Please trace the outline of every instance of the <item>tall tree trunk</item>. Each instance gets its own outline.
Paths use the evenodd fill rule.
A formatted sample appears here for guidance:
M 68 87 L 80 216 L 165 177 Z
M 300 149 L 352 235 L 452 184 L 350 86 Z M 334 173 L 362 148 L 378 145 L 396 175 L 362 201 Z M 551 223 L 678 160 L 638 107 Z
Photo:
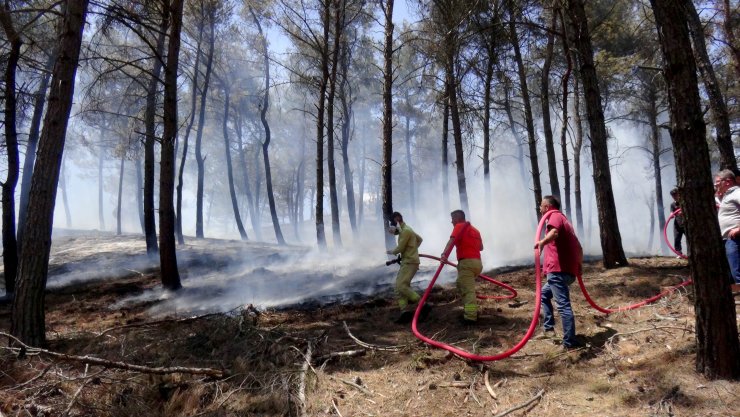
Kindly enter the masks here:
M 262 147 L 255 147 L 255 152 L 253 156 L 253 164 L 255 168 L 254 190 L 254 200 L 256 223 L 261 229 L 261 217 L 263 205 L 261 202 L 262 176 L 262 169 L 260 165 L 260 160 L 262 156 Z
M 690 247 L 689 264 L 695 290 L 696 333 L 697 343 L 696 370 L 708 378 L 740 379 L 740 344 L 738 337 L 735 308 L 729 285 L 729 270 L 715 213 L 710 159 L 697 83 L 695 66 L 685 16 L 681 13 L 680 0 L 651 0 L 662 50 L 666 62 L 664 73 L 668 88 L 669 105 L 671 113 L 671 138 L 675 151 L 678 180 L 684 203 L 683 209 L 687 224 L 687 237 Z
M 449 101 L 447 96 L 445 93 L 443 108 L 442 133 L 442 185 L 443 203 L 445 212 L 451 211 L 449 209 L 450 194 L 449 191 L 449 172 L 448 168 L 449 164 L 449 151 L 448 147 L 449 137 L 449 114 L 450 110 Z
M 455 162 L 459 197 L 462 209 L 467 213 L 469 218 L 471 217 L 468 200 L 464 164 L 464 155 L 462 139 L 462 129 L 459 112 L 457 85 L 457 77 L 454 70 L 454 56 L 448 53 L 446 64 L 446 69 L 447 93 L 450 104 L 450 112 L 453 130 L 453 136 L 456 160 Z M 448 46 L 453 42 L 449 41 Z
M 122 230 L 121 226 L 122 212 L 122 203 L 123 183 L 125 164 L 125 153 L 121 156 L 120 165 L 119 177 L 118 190 L 118 194 L 116 214 L 116 234 L 121 236 Z
M 656 227 L 655 220 L 655 202 L 652 198 L 648 197 L 647 199 L 647 203 L 649 210 L 649 229 L 650 231 L 646 247 L 647 254 L 653 253 L 652 251 L 655 232 Z M 662 212 L 659 209 L 658 213 Z
M 269 108 L 270 69 L 269 66 L 269 53 L 265 36 L 262 31 L 262 27 L 255 13 L 250 6 L 249 10 L 258 28 L 263 50 L 264 80 L 264 93 L 260 111 L 260 117 L 265 133 L 265 139 L 262 145 L 263 160 L 265 171 L 266 189 L 273 227 L 278 244 L 285 245 L 285 241 L 282 233 L 277 214 L 273 190 L 271 170 L 269 155 L 269 147 L 271 139 L 271 130 L 266 115 Z
M 341 247 L 342 243 L 340 229 L 340 223 L 336 176 L 335 157 L 334 126 L 334 119 L 335 97 L 336 93 L 340 43 L 344 14 L 343 8 L 341 0 L 332 0 L 335 9 L 334 30 L 334 35 L 331 62 L 331 67 L 327 100 L 327 165 L 329 177 L 329 190 L 332 222 L 333 242 L 335 247 Z
M 683 4 L 692 41 L 694 54 L 709 100 L 712 123 L 715 129 L 717 143 L 720 154 L 720 165 L 722 169 L 737 169 L 737 162 L 734 149 L 727 106 L 709 56 L 707 50 L 703 26 L 692 0 L 684 0 Z
M 520 87 L 524 109 L 525 122 L 528 136 L 528 144 L 531 169 L 533 193 L 535 203 L 534 207 L 537 218 L 540 218 L 539 206 L 542 198 L 539 164 L 537 154 L 537 139 L 534 129 L 534 125 L 526 73 L 520 48 L 518 32 L 517 34 L 515 19 L 520 13 L 516 11 L 512 0 L 509 0 L 510 15 L 509 24 L 509 31 L 516 61 Z
M 413 215 L 416 211 L 415 199 L 416 201 L 415 193 L 415 189 L 411 151 L 412 148 L 411 145 L 410 118 L 407 114 L 405 117 L 405 141 L 406 159 L 408 179 L 409 193 L 409 200 L 410 198 L 409 206 Z
M 651 82 L 648 87 L 648 115 L 651 133 L 650 137 L 652 166 L 655 183 L 655 200 L 657 204 L 658 223 L 661 228 L 665 223 L 665 217 L 662 184 L 662 175 L 660 157 L 662 153 L 661 144 L 661 137 L 658 123 L 657 92 L 656 85 Z M 661 243 L 661 253 L 664 253 L 667 248 L 663 239 L 660 239 Z
M 203 86 L 201 92 L 199 115 L 196 135 L 195 152 L 197 168 L 196 214 L 196 238 L 204 238 L 203 217 L 203 196 L 204 192 L 205 162 L 205 158 L 202 154 L 202 139 L 205 120 L 205 112 L 207 97 L 213 65 L 213 59 L 215 51 L 215 17 L 212 8 L 209 8 L 208 16 L 209 32 L 209 48 L 207 56 Z
M 204 25 L 202 21 L 198 23 L 198 37 L 196 43 L 196 48 L 192 82 L 191 97 L 191 107 L 188 125 L 184 133 L 184 137 L 182 141 L 182 155 L 179 166 L 178 173 L 178 181 L 176 187 L 176 237 L 179 244 L 184 244 L 184 240 L 182 228 L 182 194 L 184 178 L 184 171 L 187 159 L 188 153 L 189 138 L 194 125 L 197 105 L 198 87 L 198 82 L 200 71 L 200 62 Z
M 20 36 L 15 30 L 10 14 L 10 10 L 6 9 L 6 5 L 0 4 L 0 21 L 10 45 L 10 50 L 7 58 L 4 79 L 5 83 L 4 100 L 4 129 L 8 168 L 6 180 L 2 184 L 2 235 L 5 290 L 7 295 L 14 294 L 18 268 L 18 247 L 16 238 L 15 207 L 15 191 L 19 176 L 19 156 L 17 132 L 16 97 L 16 71 L 20 57 L 22 42 Z
M 175 163 L 174 146 L 178 130 L 177 95 L 177 80 L 179 63 L 180 37 L 182 26 L 183 0 L 172 0 L 169 4 L 169 11 L 171 23 L 166 65 L 164 69 L 164 83 L 163 131 L 160 162 L 160 193 L 159 216 L 160 237 L 159 235 L 161 280 L 163 287 L 173 291 L 181 287 L 176 255 L 174 198 L 174 169 Z
M 548 165 L 548 169 L 551 192 L 555 196 L 560 197 L 560 190 L 555 151 L 554 146 L 554 140 L 551 123 L 550 113 L 549 82 L 551 66 L 553 56 L 555 32 L 557 21 L 557 15 L 553 10 L 551 18 L 551 23 L 547 35 L 547 39 L 545 55 L 545 59 L 541 75 L 541 103 L 542 109 L 543 127 Z
M 351 137 L 351 130 L 353 114 L 352 106 L 353 104 L 352 91 L 352 87 L 348 79 L 350 55 L 349 47 L 346 40 L 342 42 L 342 48 L 340 61 L 341 79 L 339 95 L 342 108 L 341 148 L 348 214 L 351 228 L 354 236 L 357 237 L 358 233 L 353 175 L 350 165 L 348 148 Z
M 594 183 L 598 212 L 599 225 L 604 268 L 612 268 L 627 265 L 627 260 L 623 250 L 612 186 L 609 162 L 607 135 L 598 79 L 593 59 L 593 50 L 584 5 L 584 0 L 570 0 L 568 4 L 568 12 L 573 27 L 571 31 L 574 37 L 576 48 L 579 53 L 580 72 L 585 92 L 586 108 L 590 133 Z
M 154 59 L 151 78 L 149 80 L 145 114 L 145 142 L 143 204 L 145 237 L 148 255 L 153 258 L 159 251 L 157 239 L 154 200 L 155 166 L 156 120 L 158 89 L 161 74 L 164 63 L 164 51 L 166 34 L 169 26 L 169 14 L 164 5 L 168 2 L 162 0 L 163 8 L 156 48 L 157 53 Z
M 24 231 L 23 244 L 24 251 L 20 258 L 16 295 L 13 302 L 11 321 L 11 333 L 27 344 L 33 346 L 43 346 L 45 342 L 45 307 L 44 292 L 47 279 L 56 192 L 67 127 L 73 99 L 75 80 L 88 2 L 87 0 L 68 0 L 63 10 L 64 15 L 58 34 L 59 51 L 53 73 L 46 114 L 39 144 L 39 149 L 32 179 L 27 226 Z
M 573 68 L 571 53 L 568 41 L 567 28 L 562 10 L 558 7 L 557 12 L 561 21 L 561 37 L 563 52 L 566 59 L 566 70 L 561 80 L 562 90 L 562 109 L 563 107 L 561 134 L 560 140 L 564 177 L 564 194 L 562 199 L 565 203 L 566 216 L 572 218 L 571 194 L 570 177 L 571 177 L 567 143 L 567 135 L 569 122 L 568 109 L 568 96 L 569 92 L 568 87 Z
M 249 213 L 250 221 L 255 234 L 255 239 L 259 241 L 262 239 L 261 232 L 257 218 L 249 175 L 246 155 L 246 151 L 244 146 L 242 124 L 243 108 L 239 105 L 239 111 L 236 116 L 235 125 L 238 142 L 238 154 L 240 163 L 242 170 L 242 181 L 247 200 L 247 208 Z
M 489 55 L 487 59 L 486 70 L 484 77 L 483 121 L 482 125 L 483 135 L 483 162 L 484 184 L 484 201 L 486 207 L 490 207 L 492 203 L 492 196 L 490 172 L 491 152 L 490 126 L 491 116 L 491 106 L 492 96 L 491 91 L 494 74 L 494 54 L 495 52 L 494 45 L 489 45 L 488 50 Z
M 103 190 L 103 185 L 104 180 L 103 176 L 104 160 L 104 147 L 102 143 L 99 148 L 98 159 L 98 208 L 99 226 L 99 230 L 104 231 L 105 229 L 104 203 Z M 101 128 L 100 134 L 100 138 L 102 141 L 105 136 L 105 131 Z M 105 125 L 105 120 L 103 122 Z
M 574 87 L 574 114 L 575 136 L 575 142 L 573 146 L 574 178 L 574 193 L 575 203 L 576 221 L 578 234 L 582 237 L 586 237 L 584 234 L 583 212 L 581 186 L 581 154 L 583 142 L 583 125 L 581 115 L 581 107 L 580 80 L 578 75 L 573 77 Z M 575 55 L 577 51 L 571 51 Z
M 39 86 L 34 96 L 34 108 L 30 125 L 21 181 L 21 190 L 20 194 L 17 239 L 18 249 L 19 255 L 22 250 L 21 246 L 23 230 L 26 223 L 32 173 L 35 161 L 43 114 L 47 91 L 56 56 L 55 53 L 49 53 L 44 72 L 40 81 Z
M 382 137 L 382 155 L 381 178 L 382 201 L 383 229 L 390 224 L 393 209 L 392 174 L 392 151 L 393 109 L 392 103 L 393 73 L 393 35 L 394 31 L 393 14 L 394 0 L 384 0 L 383 11 L 385 17 L 383 58 L 384 62 L 383 73 L 383 88 L 382 92 L 383 102 Z M 394 245 L 394 237 L 390 234 L 384 232 L 386 248 L 391 249 Z
M 143 198 L 142 193 L 143 187 L 142 162 L 139 154 L 135 161 L 135 166 L 137 186 L 136 191 L 136 200 L 138 211 L 139 220 L 140 220 L 141 231 L 145 234 L 145 228 L 143 206 Z
M 321 78 L 319 88 L 317 112 L 316 165 L 316 190 L 315 213 L 315 220 L 317 236 L 317 243 L 320 249 L 326 248 L 326 241 L 323 217 L 324 183 L 324 156 L 323 149 L 325 124 L 324 126 L 326 92 L 329 76 L 329 43 L 330 7 L 329 0 L 322 0 L 322 6 L 324 7 L 322 21 L 323 26 L 322 48 L 320 52 L 321 58 Z
M 366 160 L 367 154 L 365 138 L 363 133 L 362 138 L 362 154 L 360 164 L 359 187 L 358 195 L 359 199 L 358 220 L 358 229 L 362 230 L 362 226 L 364 218 L 364 211 L 365 201 L 364 203 L 365 188 L 366 164 Z
M 733 12 L 731 7 L 730 0 L 721 0 L 722 4 L 721 8 L 723 12 L 723 33 L 725 40 L 725 47 L 729 50 L 733 66 L 737 77 L 740 78 L 740 48 L 735 37 Z
M 63 205 L 65 210 L 65 214 L 66 226 L 68 229 L 72 227 L 71 210 L 68 199 L 67 187 L 66 172 L 66 154 L 63 154 L 61 164 L 60 171 L 59 188 L 61 188 Z
M 231 200 L 236 224 L 242 240 L 248 240 L 248 237 L 240 216 L 239 207 L 235 189 L 231 156 L 231 146 L 228 129 L 228 122 L 230 102 L 230 88 L 227 81 L 223 83 L 224 99 L 224 106 L 223 123 L 222 127 L 224 140 L 225 152 L 225 158 L 227 166 L 227 176 Z
M 528 186 L 529 182 L 525 171 L 524 152 L 524 141 L 521 136 L 518 129 L 516 127 L 516 122 L 514 119 L 511 104 L 511 80 L 506 75 L 502 75 L 500 81 L 504 89 L 504 98 L 503 105 L 507 118 L 509 124 L 509 128 L 517 145 L 517 161 L 520 175 L 523 186 Z

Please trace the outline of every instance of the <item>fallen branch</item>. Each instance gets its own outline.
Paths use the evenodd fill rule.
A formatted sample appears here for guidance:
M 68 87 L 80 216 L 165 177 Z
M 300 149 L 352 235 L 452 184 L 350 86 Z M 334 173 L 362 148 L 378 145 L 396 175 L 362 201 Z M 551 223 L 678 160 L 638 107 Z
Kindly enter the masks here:
M 335 401 L 335 399 L 332 399 L 332 405 L 335 411 L 339 417 L 342 417 L 342 414 L 341 414 Z
M 469 385 L 469 394 L 478 405 L 482 408 L 483 404 L 479 401 L 476 395 L 475 396 L 474 388 L 476 381 L 476 377 L 475 374 L 472 381 Z
M 507 415 L 513 412 L 526 407 L 538 400 L 542 397 L 545 391 L 544 389 L 541 389 L 533 398 L 524 403 L 508 409 L 498 414 L 494 415 L 494 417 L 502 417 Z
M 358 350 L 352 350 L 340 352 L 334 352 L 324 355 L 320 357 L 315 360 L 316 363 L 322 363 L 328 361 L 332 359 L 343 357 L 352 357 L 363 356 L 367 353 L 363 348 Z
M 85 378 L 71 399 L 67 407 L 64 411 L 61 416 L 64 417 L 68 416 L 78 397 L 82 390 L 88 382 L 87 376 L 89 365 L 86 364 L 84 373 L 83 375 Z
M 184 323 L 202 319 L 207 318 L 213 316 L 223 315 L 225 313 L 211 313 L 203 315 L 178 319 L 173 318 L 154 321 L 135 323 L 118 326 L 111 327 L 104 330 L 95 336 L 100 337 L 108 333 L 116 330 L 120 330 L 130 328 L 153 326 L 161 324 L 170 323 Z
M 693 330 L 685 327 L 671 326 L 653 326 L 653 327 L 635 330 L 635 331 L 623 333 L 617 333 L 613 335 L 607 339 L 607 343 L 612 343 L 614 338 L 620 336 L 624 336 L 631 335 L 643 332 L 662 329 L 672 329 L 681 330 L 685 332 L 689 332 L 693 333 Z
M 353 335 L 350 330 L 345 321 L 343 321 L 344 328 L 349 336 L 353 341 L 359 345 L 368 349 L 374 350 L 387 351 L 399 351 L 408 346 L 408 345 L 383 346 L 371 344 L 362 341 Z
M 494 400 L 496 400 L 497 396 L 493 390 L 490 384 L 489 377 L 489 372 L 487 369 L 484 374 L 484 380 L 486 388 L 489 393 Z
M 298 391 L 298 398 L 301 410 L 300 411 L 300 416 L 306 416 L 306 399 L 305 395 L 306 381 L 306 375 L 308 368 L 312 365 L 310 365 L 312 353 L 312 344 L 313 343 L 309 342 L 306 349 L 305 357 L 305 361 L 302 366 L 301 369 L 300 379 Z
M 224 370 L 209 368 L 171 367 L 151 367 L 131 364 L 123 362 L 113 361 L 86 355 L 86 356 L 71 355 L 50 351 L 45 349 L 32 347 L 25 344 L 15 337 L 4 332 L 0 332 L 0 336 L 4 336 L 13 340 L 28 351 L 40 353 L 59 359 L 66 361 L 79 362 L 86 364 L 110 368 L 121 369 L 150 374 L 165 374 L 180 373 L 198 375 L 207 375 L 219 379 L 224 378 L 228 373 Z M 5 350 L 10 348 L 3 347 Z
M 374 395 L 371 391 L 364 387 L 351 381 L 346 380 L 334 377 L 331 378 L 339 381 L 355 388 L 359 390 L 367 395 Z
M 471 384 L 467 382 L 463 381 L 455 381 L 451 382 L 443 382 L 435 385 L 438 387 L 445 387 L 464 388 L 469 388 Z

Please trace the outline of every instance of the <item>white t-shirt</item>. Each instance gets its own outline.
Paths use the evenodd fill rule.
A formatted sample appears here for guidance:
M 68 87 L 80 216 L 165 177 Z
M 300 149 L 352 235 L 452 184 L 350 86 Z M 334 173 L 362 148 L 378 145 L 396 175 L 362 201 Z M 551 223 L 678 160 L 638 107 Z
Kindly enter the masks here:
M 721 200 L 718 212 L 718 219 L 723 239 L 728 239 L 728 237 L 730 230 L 739 226 L 740 226 L 740 187 L 737 186 L 733 186 L 726 191 Z

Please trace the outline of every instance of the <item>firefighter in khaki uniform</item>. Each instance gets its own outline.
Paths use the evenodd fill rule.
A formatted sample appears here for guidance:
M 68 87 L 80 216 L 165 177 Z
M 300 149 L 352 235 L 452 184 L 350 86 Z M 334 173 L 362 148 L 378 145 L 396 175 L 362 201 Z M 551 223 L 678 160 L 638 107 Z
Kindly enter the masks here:
M 396 278 L 395 287 L 395 292 L 398 300 L 398 304 L 400 311 L 400 315 L 395 321 L 396 323 L 403 324 L 410 322 L 413 317 L 416 303 L 420 300 L 420 295 L 411 289 L 410 283 L 418 270 L 420 263 L 418 249 L 422 242 L 422 238 L 414 232 L 412 228 L 403 221 L 403 216 L 398 212 L 393 212 L 391 219 L 398 226 L 393 226 L 389 227 L 389 233 L 398 234 L 398 242 L 395 248 L 386 252 L 390 255 L 401 255 L 400 262 L 400 268 Z M 429 304 L 425 305 L 420 313 L 420 319 L 424 319 L 428 314 L 430 309 Z
M 483 249 L 482 239 L 479 231 L 468 222 L 466 222 L 464 210 L 456 210 L 451 213 L 451 221 L 454 227 L 449 240 L 442 255 L 442 260 L 447 260 L 446 254 L 455 246 L 458 265 L 457 287 L 462 297 L 464 312 L 461 322 L 465 324 L 476 324 L 478 317 L 478 308 L 475 289 L 475 278 L 482 273 L 482 265 L 480 253 Z

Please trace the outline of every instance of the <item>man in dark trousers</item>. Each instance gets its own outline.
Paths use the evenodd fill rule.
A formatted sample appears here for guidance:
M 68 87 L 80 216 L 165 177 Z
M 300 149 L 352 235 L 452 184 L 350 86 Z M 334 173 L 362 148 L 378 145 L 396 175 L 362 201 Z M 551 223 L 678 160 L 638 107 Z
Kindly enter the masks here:
M 673 232 L 674 236 L 674 249 L 679 253 L 678 258 L 682 258 L 683 251 L 682 250 L 682 239 L 685 234 L 685 220 L 683 214 L 679 212 L 674 218 Z M 681 208 L 681 197 L 678 189 L 674 187 L 670 192 L 673 201 L 670 205 L 670 211 L 672 213 Z
M 546 232 L 544 238 L 538 241 L 535 246 L 544 252 L 544 261 L 542 269 L 548 281 L 542 288 L 541 299 L 544 333 L 540 338 L 550 338 L 555 337 L 552 299 L 555 298 L 563 329 L 563 346 L 566 350 L 580 346 L 580 342 L 576 338 L 575 321 L 571 305 L 569 293 L 569 287 L 582 272 L 583 251 L 572 226 L 560 210 L 560 201 L 554 196 L 544 196 L 540 206 L 541 215 L 553 211 L 547 221 Z

